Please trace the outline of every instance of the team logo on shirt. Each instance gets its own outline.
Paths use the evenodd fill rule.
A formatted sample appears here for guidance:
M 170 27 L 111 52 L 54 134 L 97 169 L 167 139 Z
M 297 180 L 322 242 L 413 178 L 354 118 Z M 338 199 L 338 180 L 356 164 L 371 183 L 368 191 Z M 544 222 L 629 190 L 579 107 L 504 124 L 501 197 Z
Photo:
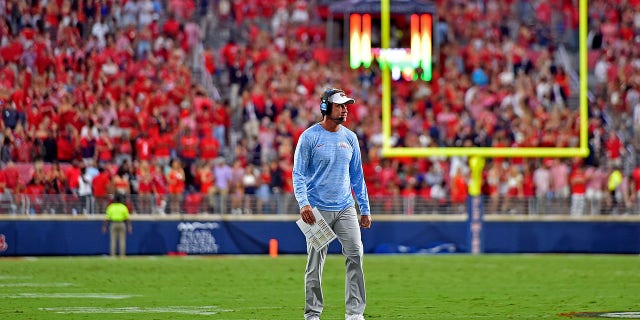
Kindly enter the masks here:
M 349 144 L 346 142 L 340 142 L 336 145 L 340 148 L 346 149 L 350 148 Z

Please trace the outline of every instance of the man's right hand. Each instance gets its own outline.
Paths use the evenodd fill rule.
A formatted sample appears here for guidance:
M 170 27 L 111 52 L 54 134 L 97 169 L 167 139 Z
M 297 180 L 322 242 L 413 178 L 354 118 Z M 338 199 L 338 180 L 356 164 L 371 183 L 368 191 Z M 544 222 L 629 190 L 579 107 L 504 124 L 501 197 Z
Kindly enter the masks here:
M 315 218 L 312 211 L 312 207 L 310 205 L 306 205 L 300 209 L 300 214 L 303 221 L 308 224 L 311 225 L 315 223 Z

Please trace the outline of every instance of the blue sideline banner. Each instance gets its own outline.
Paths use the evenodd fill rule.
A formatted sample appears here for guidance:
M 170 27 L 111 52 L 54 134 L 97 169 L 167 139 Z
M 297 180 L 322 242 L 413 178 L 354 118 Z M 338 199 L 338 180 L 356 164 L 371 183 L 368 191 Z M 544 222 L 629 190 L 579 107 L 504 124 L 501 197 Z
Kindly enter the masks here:
M 127 255 L 161 255 L 177 252 L 192 254 L 268 254 L 270 239 L 278 239 L 280 254 L 306 254 L 305 240 L 294 221 L 134 221 L 132 234 L 127 237 Z M 634 221 L 613 222 L 607 221 L 518 222 L 508 221 L 484 221 L 482 227 L 482 252 L 489 253 L 623 253 L 627 254 L 640 252 L 640 222 Z M 101 232 L 102 221 L 54 220 L 33 221 L 29 220 L 0 220 L 0 256 L 37 256 L 100 255 L 107 254 L 109 249 L 109 235 Z M 362 231 L 365 253 L 441 253 L 445 252 L 470 253 L 473 242 L 469 240 L 470 225 L 465 221 L 375 221 L 372 229 Z M 340 243 L 335 240 L 329 247 L 330 253 L 341 253 Z

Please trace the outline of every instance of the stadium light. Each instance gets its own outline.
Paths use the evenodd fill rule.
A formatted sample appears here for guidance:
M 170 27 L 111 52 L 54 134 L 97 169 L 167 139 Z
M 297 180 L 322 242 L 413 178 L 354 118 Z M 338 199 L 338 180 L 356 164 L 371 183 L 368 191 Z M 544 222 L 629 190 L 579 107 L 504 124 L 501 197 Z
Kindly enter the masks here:
M 374 57 L 382 68 L 390 67 L 393 80 L 399 80 L 401 77 L 408 81 L 420 79 L 426 81 L 430 81 L 432 77 L 432 63 L 433 19 L 431 13 L 414 14 L 410 16 L 411 25 L 410 34 L 410 48 L 390 48 L 386 45 L 379 48 L 372 48 L 371 39 L 371 16 L 367 14 L 352 13 L 350 17 L 350 68 L 355 69 L 362 67 L 369 68 Z M 420 72 L 415 71 L 420 68 Z

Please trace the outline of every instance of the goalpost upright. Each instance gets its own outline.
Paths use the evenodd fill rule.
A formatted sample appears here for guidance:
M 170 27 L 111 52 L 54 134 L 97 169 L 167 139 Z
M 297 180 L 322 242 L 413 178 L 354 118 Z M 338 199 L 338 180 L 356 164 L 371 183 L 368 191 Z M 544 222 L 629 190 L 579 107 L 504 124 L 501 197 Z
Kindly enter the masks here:
M 483 208 L 478 186 L 482 183 L 476 177 L 481 177 L 484 166 L 485 158 L 499 157 L 504 158 L 538 158 L 547 157 L 554 158 L 587 157 L 589 153 L 588 144 L 588 85 L 587 42 L 587 0 L 579 0 L 579 110 L 580 123 L 579 132 L 579 147 L 559 148 L 542 147 L 506 148 L 476 147 L 465 148 L 461 147 L 427 147 L 423 148 L 409 147 L 395 147 L 391 145 L 391 79 L 389 65 L 381 65 L 382 79 L 382 157 L 412 157 L 417 158 L 433 156 L 469 156 L 471 176 L 476 178 L 472 184 L 476 184 L 470 197 L 467 206 L 469 225 L 469 240 L 470 252 L 476 254 L 482 252 L 482 234 Z M 389 48 L 390 28 L 390 0 L 381 0 L 381 45 L 383 50 Z

